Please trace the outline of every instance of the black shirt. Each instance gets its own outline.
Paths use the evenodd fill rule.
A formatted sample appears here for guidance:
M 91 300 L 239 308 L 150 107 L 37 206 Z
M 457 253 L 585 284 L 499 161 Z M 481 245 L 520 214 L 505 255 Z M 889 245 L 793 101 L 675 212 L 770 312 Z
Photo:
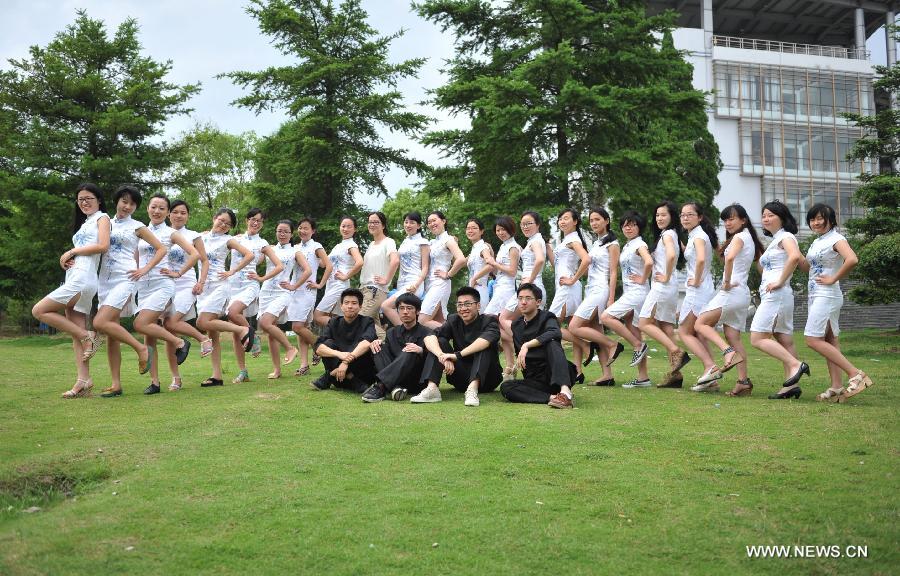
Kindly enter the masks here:
M 495 348 L 500 339 L 500 331 L 497 316 L 480 314 L 467 326 L 458 314 L 451 314 L 443 325 L 434 332 L 437 337 L 452 341 L 455 350 L 461 350 L 471 344 L 478 338 L 482 338 L 490 342 L 491 346 Z
M 407 343 L 413 343 L 424 348 L 424 337 L 433 334 L 431 330 L 417 322 L 412 329 L 407 330 L 402 324 L 391 328 L 387 331 L 383 344 L 383 348 L 386 348 L 392 358 L 398 357 Z
M 376 338 L 373 318 L 367 316 L 359 315 L 353 321 L 348 323 L 342 316 L 332 318 L 324 328 L 315 344 L 314 349 L 324 342 L 330 348 L 343 352 L 350 352 L 355 349 L 360 342 L 364 340 L 371 342 Z
M 540 347 L 529 348 L 525 358 L 526 365 L 525 372 L 527 378 L 532 373 L 541 373 L 545 371 L 547 366 L 547 343 L 554 340 L 561 343 L 562 333 L 557 318 L 552 312 L 538 310 L 537 314 L 529 321 L 522 316 L 515 320 L 511 327 L 515 352 L 518 354 L 523 344 L 535 339 L 541 343 Z

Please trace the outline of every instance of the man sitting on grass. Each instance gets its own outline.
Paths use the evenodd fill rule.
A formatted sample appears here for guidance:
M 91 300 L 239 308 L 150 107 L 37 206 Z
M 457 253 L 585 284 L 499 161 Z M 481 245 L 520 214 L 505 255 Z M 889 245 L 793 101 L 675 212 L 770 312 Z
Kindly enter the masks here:
M 576 373 L 575 368 L 566 358 L 561 342 L 562 334 L 557 318 L 553 313 L 540 309 L 543 294 L 540 288 L 530 283 L 524 283 L 517 289 L 518 307 L 522 315 L 511 324 L 514 347 L 517 355 L 516 365 L 522 370 L 523 379 L 506 381 L 500 386 L 501 393 L 507 400 L 514 402 L 547 404 L 554 408 L 574 408 L 571 386 Z
M 377 372 L 374 383 L 362 394 L 362 401 L 370 403 L 380 401 L 388 396 L 395 401 L 402 401 L 411 392 L 415 394 L 423 389 L 421 378 L 425 360 L 424 338 L 433 332 L 417 322 L 422 303 L 419 297 L 411 293 L 405 293 L 396 298 L 395 305 L 401 324 L 388 329 L 383 342 L 377 339 L 370 344 Z
M 457 314 L 451 314 L 444 324 L 424 340 L 428 353 L 423 370 L 422 379 L 427 385 L 422 392 L 410 399 L 414 403 L 429 403 L 442 401 L 439 385 L 442 373 L 447 375 L 447 381 L 458 390 L 465 392 L 464 405 L 469 406 L 479 406 L 478 391 L 490 392 L 498 386 L 502 378 L 497 346 L 500 338 L 499 325 L 496 316 L 479 314 L 480 294 L 476 289 L 466 286 L 457 290 Z
M 327 390 L 331 385 L 361 394 L 374 381 L 375 367 L 369 348 L 370 344 L 376 337 L 373 318 L 358 315 L 364 295 L 357 289 L 349 288 L 341 292 L 340 303 L 343 316 L 332 318 L 322 331 L 314 347 L 315 353 L 322 358 L 322 362 L 325 367 L 325 373 L 311 384 L 315 390 Z

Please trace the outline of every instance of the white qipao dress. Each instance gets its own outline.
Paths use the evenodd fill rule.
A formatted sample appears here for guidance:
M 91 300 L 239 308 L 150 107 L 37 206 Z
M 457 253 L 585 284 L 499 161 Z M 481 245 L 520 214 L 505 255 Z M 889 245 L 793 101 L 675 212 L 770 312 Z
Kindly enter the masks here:
M 596 311 L 598 317 L 604 310 L 609 299 L 609 290 L 610 258 L 609 247 L 618 245 L 618 241 L 614 240 L 604 244 L 602 239 L 598 239 L 594 243 L 589 253 L 591 259 L 584 299 L 575 311 L 575 315 L 585 320 L 589 320 Z
M 343 240 L 334 247 L 329 254 L 329 259 L 332 264 L 332 273 L 327 282 L 324 295 L 316 309 L 323 312 L 339 314 L 340 294 L 346 289 L 350 287 L 350 280 L 340 280 L 335 276 L 339 272 L 347 273 L 354 267 L 354 260 L 350 250 L 359 247 L 351 237 Z
M 559 284 L 562 277 L 570 277 L 574 275 L 580 263 L 577 253 L 572 247 L 574 243 L 581 243 L 581 238 L 576 230 L 566 235 L 562 240 L 556 250 L 555 267 L 555 292 L 553 300 L 550 306 L 550 311 L 560 318 L 565 306 L 566 317 L 572 316 L 582 301 L 582 285 L 580 281 L 568 286 Z
M 705 231 L 698 224 L 689 234 L 685 251 L 686 266 L 685 295 L 681 308 L 679 318 L 679 323 L 683 322 L 691 312 L 697 319 L 705 306 L 713 297 L 715 292 L 711 273 L 712 263 L 714 255 L 711 241 Z M 695 242 L 698 238 L 704 243 L 705 251 L 705 260 L 704 269 L 701 275 L 701 281 L 699 286 L 690 286 L 686 282 L 695 277 L 697 262 L 697 254 Z
M 523 282 L 529 277 L 534 270 L 537 259 L 537 250 L 544 254 L 546 264 L 546 249 L 544 240 L 541 234 L 537 232 L 527 239 L 525 246 L 521 251 L 520 262 L 522 268 L 521 277 Z M 547 293 L 544 287 L 542 276 L 543 268 L 536 273 L 532 283 L 540 289 L 543 295 L 542 302 L 542 308 L 545 308 L 547 304 Z M 512 312 L 516 310 L 518 305 L 517 297 L 515 292 L 506 303 L 506 309 Z
M 639 275 L 644 272 L 644 261 L 638 251 L 642 247 L 647 249 L 647 243 L 639 236 L 627 242 L 620 253 L 619 263 L 622 279 L 623 295 L 604 311 L 609 315 L 622 320 L 631 312 L 633 312 L 632 323 L 636 327 L 639 323 L 639 314 L 650 291 L 649 279 L 642 284 L 638 284 L 631 280 L 630 276 L 634 274 Z
M 133 219 L 130 215 L 122 219 L 113 218 L 110 239 L 110 249 L 102 258 L 99 279 L 99 306 L 109 306 L 120 310 L 120 316 L 129 316 L 133 314 L 133 298 L 136 288 L 136 282 L 129 279 L 128 273 L 138 268 L 137 250 L 139 237 L 137 235 L 138 230 L 145 227 L 143 223 Z
M 426 282 L 424 298 L 421 312 L 434 318 L 439 305 L 445 319 L 448 317 L 447 304 L 449 300 L 451 291 L 451 280 L 438 277 L 436 273 L 440 271 L 448 272 L 452 265 L 452 254 L 446 244 L 453 238 L 445 231 L 430 241 L 430 267 Z
M 165 310 L 173 299 L 175 291 L 175 284 L 173 279 L 160 273 L 162 269 L 167 268 L 168 262 L 165 257 L 137 282 L 137 311 L 148 310 L 161 312 Z M 167 252 L 171 250 L 173 229 L 164 222 L 157 225 L 151 223 L 148 228 L 160 242 Z M 142 267 L 148 264 L 156 254 L 156 249 L 141 238 L 138 244 L 140 266 Z
M 260 282 L 248 277 L 249 272 L 256 271 L 257 267 L 266 257 L 262 250 L 270 244 L 258 234 L 250 235 L 244 234 L 235 236 L 236 240 L 243 246 L 249 249 L 253 255 L 253 260 L 246 266 L 236 273 L 229 277 L 230 291 L 229 307 L 233 302 L 239 302 L 246 306 L 244 316 L 251 317 L 257 314 L 258 307 L 257 303 L 260 291 Z M 241 252 L 232 249 L 231 256 L 230 270 L 236 269 L 242 258 Z
M 747 229 L 743 229 L 733 237 L 732 241 L 724 251 L 726 258 L 734 249 L 734 239 L 739 238 L 742 242 L 742 247 L 733 262 L 730 283 L 733 287 L 728 290 L 720 288 L 713 298 L 703 309 L 700 313 L 721 309 L 720 323 L 742 332 L 746 330 L 746 320 L 751 299 L 749 288 L 747 284 L 750 269 L 753 263 L 755 254 L 755 246 L 751 234 Z
M 227 244 L 234 236 L 207 231 L 201 234 L 202 239 L 209 263 L 208 277 L 203 289 L 197 300 L 197 313 L 212 313 L 218 316 L 224 315 L 229 298 L 229 282 L 220 278 L 221 274 L 225 272 L 227 258 L 230 251 Z
M 498 269 L 496 274 L 492 297 L 484 310 L 484 314 L 500 315 L 506 305 L 511 299 L 516 297 L 516 274 L 508 274 Z M 495 259 L 497 263 L 508 267 L 511 263 L 513 255 L 521 253 L 522 249 L 516 242 L 514 237 L 511 237 L 502 243 L 497 252 Z
M 68 304 L 74 297 L 79 296 L 73 310 L 86 314 L 91 312 L 94 297 L 98 290 L 98 274 L 97 269 L 103 253 L 99 253 L 88 255 L 77 255 L 73 266 L 66 270 L 64 283 L 59 287 L 46 296 L 57 303 Z M 72 237 L 72 245 L 76 248 L 99 243 L 99 227 L 102 220 L 110 221 L 108 215 L 98 210 L 89 216 Z
M 294 322 L 310 322 L 316 299 L 317 289 L 308 287 L 305 283 L 292 292 L 288 309 L 288 320 Z M 320 249 L 324 249 L 320 243 L 311 239 L 294 247 L 303 255 L 310 267 L 311 272 L 308 281 L 316 282 L 319 262 L 316 252 Z
M 398 249 L 398 253 L 400 261 L 398 280 L 396 286 L 399 293 L 403 293 L 408 291 L 408 287 L 414 285 L 417 281 L 422 272 L 422 263 L 421 246 L 429 244 L 428 240 L 423 237 L 421 233 L 417 232 L 411 236 L 406 237 L 401 243 Z M 421 298 L 424 294 L 424 286 L 425 282 L 421 282 L 413 294 Z
M 829 285 L 818 284 L 815 279 L 821 276 L 834 276 L 844 263 L 844 259 L 834 248 L 835 244 L 847 239 L 833 228 L 814 240 L 807 253 L 806 258 L 810 266 L 808 286 L 808 316 L 804 332 L 804 336 L 825 337 L 829 323 L 835 336 L 839 335 L 839 317 L 843 302 L 843 297 L 839 282 Z
M 263 314 L 267 313 L 277 318 L 277 323 L 281 324 L 287 321 L 287 311 L 291 301 L 292 292 L 280 286 L 281 281 L 291 281 L 292 277 L 300 271 L 296 261 L 296 255 L 299 248 L 288 243 L 275 245 L 273 249 L 277 259 L 283 264 L 283 270 L 277 275 L 264 281 L 259 294 L 259 304 L 258 319 L 261 319 Z M 276 267 L 272 260 L 266 259 L 266 274 L 268 274 Z
M 755 313 L 751 326 L 751 332 L 768 333 L 776 332 L 786 334 L 792 334 L 793 328 L 794 295 L 788 279 L 782 287 L 771 292 L 766 290 L 767 285 L 780 279 L 787 259 L 787 253 L 783 246 L 786 241 L 796 243 L 795 236 L 782 228 L 776 232 L 760 259 L 760 263 L 763 269 L 761 282 L 759 291 L 761 302 Z
M 190 269 L 180 277 L 174 279 L 175 292 L 172 301 L 167 311 L 167 315 L 181 314 L 186 321 L 196 317 L 193 311 L 196 298 L 192 291 L 198 279 L 195 267 Z M 167 257 L 168 262 L 167 269 L 178 273 L 183 267 L 187 259 L 187 254 L 181 246 L 174 244 L 170 247 Z M 189 243 L 193 245 L 195 240 L 200 237 L 199 233 L 183 227 L 175 230 Z
M 655 279 L 656 274 L 665 274 L 667 266 L 666 259 L 665 238 L 671 238 L 674 245 L 676 263 L 680 254 L 680 245 L 676 230 L 668 229 L 663 231 L 657 244 L 652 254 L 654 264 L 651 274 L 652 283 L 650 291 L 640 311 L 639 318 L 652 318 L 658 321 L 675 324 L 677 307 L 678 293 L 677 275 L 674 266 L 668 282 L 660 282 Z
M 483 256 L 483 252 L 490 247 L 482 238 L 473 244 L 469 255 L 467 259 L 467 266 L 470 279 L 486 266 L 485 261 Z M 485 306 L 489 303 L 489 295 L 488 282 L 489 274 L 486 274 L 478 279 L 474 287 L 479 291 L 482 305 Z

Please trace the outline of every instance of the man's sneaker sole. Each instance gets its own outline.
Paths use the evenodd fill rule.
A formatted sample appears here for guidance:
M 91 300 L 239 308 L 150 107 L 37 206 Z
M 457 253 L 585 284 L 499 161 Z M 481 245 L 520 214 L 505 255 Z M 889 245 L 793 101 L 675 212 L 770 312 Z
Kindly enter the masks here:
M 407 389 L 403 388 L 395 388 L 391 393 L 391 400 L 399 402 L 403 400 L 407 397 L 408 393 Z
M 418 398 L 418 396 L 415 396 L 410 399 L 410 403 L 437 403 L 442 401 L 442 397 L 435 397 L 423 399 Z
M 381 401 L 385 399 L 383 398 L 385 397 L 371 398 L 362 397 L 362 401 L 366 403 L 376 403 Z
M 622 385 L 622 388 L 649 388 L 653 386 L 651 380 L 644 380 L 646 381 L 630 382 Z

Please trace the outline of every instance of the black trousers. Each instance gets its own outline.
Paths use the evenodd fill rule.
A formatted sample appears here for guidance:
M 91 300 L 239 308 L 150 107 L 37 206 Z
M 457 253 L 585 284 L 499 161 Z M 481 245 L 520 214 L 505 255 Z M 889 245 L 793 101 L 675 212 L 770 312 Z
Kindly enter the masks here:
M 488 348 L 471 356 L 464 357 L 456 360 L 454 373 L 448 376 L 446 381 L 459 391 L 464 392 L 473 380 L 479 380 L 479 392 L 489 392 L 495 390 L 499 385 L 502 379 L 502 371 L 499 360 L 497 346 L 489 346 Z M 423 386 L 429 381 L 439 384 L 444 373 L 443 367 L 435 355 L 428 353 L 424 365 L 422 375 L 422 382 Z M 438 339 L 442 351 L 449 353 L 455 352 L 449 341 L 442 338 Z
M 382 384 L 388 393 L 397 388 L 406 388 L 410 394 L 417 394 L 423 390 L 425 386 L 421 379 L 427 351 L 420 354 L 409 352 L 401 352 L 395 357 L 386 347 L 382 347 L 381 351 L 373 356 L 376 372 L 375 379 Z
M 333 357 L 323 357 L 322 362 L 329 377 L 329 381 L 335 388 L 342 389 L 361 394 L 375 381 L 375 366 L 372 355 L 369 352 L 359 357 L 348 366 L 347 374 L 353 374 L 353 378 L 348 377 L 342 382 L 337 381 L 337 379 L 330 375 L 331 371 L 339 367 L 341 361 Z M 335 349 L 335 343 L 329 339 L 321 343 L 330 348 Z
M 565 354 L 559 342 L 552 341 L 545 345 L 546 351 L 546 358 L 526 359 L 526 368 L 523 374 L 523 379 L 506 381 L 501 384 L 500 390 L 502 395 L 511 402 L 548 404 L 551 396 L 560 392 L 562 384 L 570 387 L 577 373 L 574 365 L 566 359 Z

